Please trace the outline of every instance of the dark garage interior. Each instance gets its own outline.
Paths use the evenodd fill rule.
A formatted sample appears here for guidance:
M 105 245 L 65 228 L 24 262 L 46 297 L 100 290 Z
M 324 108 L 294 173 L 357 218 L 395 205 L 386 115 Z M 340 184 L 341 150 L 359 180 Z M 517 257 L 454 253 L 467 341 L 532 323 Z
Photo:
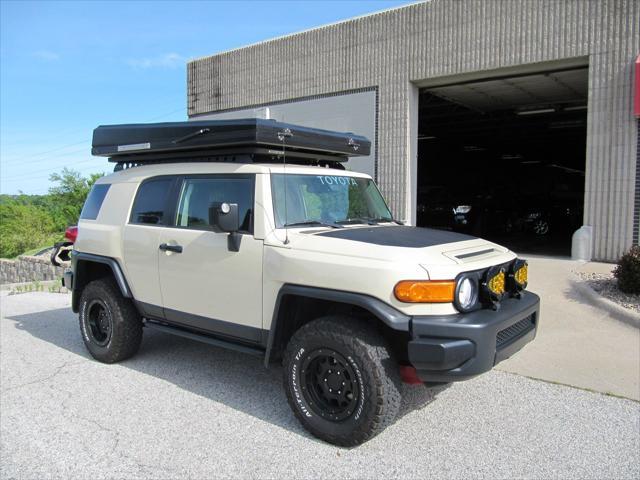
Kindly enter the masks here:
M 456 84 L 421 90 L 419 110 L 417 225 L 459 231 L 486 238 L 505 245 L 519 252 L 559 255 L 570 255 L 572 233 L 582 225 L 585 176 L 588 68 L 574 69 Z

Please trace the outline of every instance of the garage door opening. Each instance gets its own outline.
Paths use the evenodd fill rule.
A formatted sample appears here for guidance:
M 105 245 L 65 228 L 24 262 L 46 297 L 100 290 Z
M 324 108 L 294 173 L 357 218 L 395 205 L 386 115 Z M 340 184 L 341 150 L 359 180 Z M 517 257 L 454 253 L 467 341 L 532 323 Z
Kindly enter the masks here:
M 421 90 L 419 107 L 417 225 L 460 231 L 493 240 L 519 252 L 570 255 L 572 233 L 582 225 L 584 201 L 588 68 L 575 69 L 457 84 Z

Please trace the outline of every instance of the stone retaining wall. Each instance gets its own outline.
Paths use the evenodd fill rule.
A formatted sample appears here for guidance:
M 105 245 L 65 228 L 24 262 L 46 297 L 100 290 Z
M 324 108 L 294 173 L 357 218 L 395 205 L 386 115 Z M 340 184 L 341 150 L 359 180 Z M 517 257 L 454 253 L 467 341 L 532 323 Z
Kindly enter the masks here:
M 48 256 L 43 257 L 25 256 L 19 256 L 16 260 L 0 259 L 0 284 L 31 282 L 36 281 L 55 280 L 61 278 L 64 270 L 62 267 L 55 267 L 50 262 Z

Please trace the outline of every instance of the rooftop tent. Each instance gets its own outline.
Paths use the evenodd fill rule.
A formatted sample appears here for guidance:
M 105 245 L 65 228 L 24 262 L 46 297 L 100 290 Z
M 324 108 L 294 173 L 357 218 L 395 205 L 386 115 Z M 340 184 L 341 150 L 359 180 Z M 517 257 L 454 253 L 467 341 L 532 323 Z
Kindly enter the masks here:
M 346 162 L 351 156 L 361 156 L 370 154 L 370 141 L 362 136 L 283 123 L 272 120 L 252 118 L 248 119 L 195 121 L 146 124 L 132 124 L 99 126 L 93 132 L 92 155 L 108 157 L 111 162 L 140 164 L 149 163 L 187 161 L 279 161 L 284 148 L 288 160 Z

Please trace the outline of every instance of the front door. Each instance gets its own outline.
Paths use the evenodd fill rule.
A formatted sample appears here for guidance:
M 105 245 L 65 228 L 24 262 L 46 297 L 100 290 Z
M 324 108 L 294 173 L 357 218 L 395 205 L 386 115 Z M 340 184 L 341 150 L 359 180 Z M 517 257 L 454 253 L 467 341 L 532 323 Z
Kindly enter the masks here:
M 262 328 L 262 269 L 263 241 L 253 238 L 253 220 L 255 175 L 207 175 L 187 176 L 182 181 L 173 226 L 162 228 L 158 245 L 160 281 L 165 316 L 168 321 L 205 331 L 252 342 L 259 342 Z M 212 204 L 222 202 L 237 203 L 241 222 L 240 232 L 241 238 L 239 251 L 235 252 L 228 249 L 228 234 L 213 232 L 209 219 L 209 209 Z

